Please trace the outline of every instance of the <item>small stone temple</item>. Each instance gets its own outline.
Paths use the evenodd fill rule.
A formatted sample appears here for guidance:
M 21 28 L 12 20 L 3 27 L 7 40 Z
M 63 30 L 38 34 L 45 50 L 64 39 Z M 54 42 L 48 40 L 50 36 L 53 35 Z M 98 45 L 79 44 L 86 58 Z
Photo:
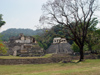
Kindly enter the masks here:
M 54 44 L 59 43 L 67 43 L 67 40 L 65 38 L 57 37 L 53 39 L 53 42 Z
M 40 47 L 37 43 L 34 37 L 30 36 L 26 36 L 21 33 L 19 36 L 15 37 L 14 36 L 10 38 L 8 43 L 6 43 L 7 46 L 9 50 L 8 51 L 9 56 L 10 55 L 17 56 L 40 56 L 44 55 L 44 51 L 43 48 Z
M 53 43 L 51 45 L 46 51 L 46 53 L 50 53 L 61 54 L 61 53 L 72 54 L 73 52 L 73 51 L 70 47 L 72 46 L 67 42 L 66 38 L 57 37 L 53 39 Z

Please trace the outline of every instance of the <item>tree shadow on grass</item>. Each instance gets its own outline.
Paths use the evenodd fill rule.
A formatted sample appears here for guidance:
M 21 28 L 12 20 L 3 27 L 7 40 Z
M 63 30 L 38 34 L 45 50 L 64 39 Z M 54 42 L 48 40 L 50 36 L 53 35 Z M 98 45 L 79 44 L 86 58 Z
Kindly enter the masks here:
M 81 62 L 84 62 L 86 60 L 79 61 L 81 60 L 73 60 L 69 63 L 73 63 L 77 64 Z

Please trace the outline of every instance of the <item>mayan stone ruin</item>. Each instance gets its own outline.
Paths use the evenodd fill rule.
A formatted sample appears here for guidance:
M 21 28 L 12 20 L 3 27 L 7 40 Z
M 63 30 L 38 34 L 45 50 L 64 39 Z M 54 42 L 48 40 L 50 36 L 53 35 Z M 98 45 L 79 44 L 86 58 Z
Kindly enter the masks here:
M 10 38 L 8 43 L 6 43 L 6 44 L 8 48 L 8 54 L 7 52 L 8 55 L 19 56 L 40 56 L 44 55 L 44 51 L 43 48 L 40 47 L 37 43 L 34 37 L 30 36 L 26 36 L 22 34 L 21 33 L 18 37 L 14 37 L 14 36 Z
M 57 37 L 53 39 L 53 43 L 51 45 L 46 51 L 46 53 L 50 53 L 61 54 L 61 53 L 72 54 L 73 52 L 74 51 L 70 48 L 71 46 L 67 41 L 65 38 Z

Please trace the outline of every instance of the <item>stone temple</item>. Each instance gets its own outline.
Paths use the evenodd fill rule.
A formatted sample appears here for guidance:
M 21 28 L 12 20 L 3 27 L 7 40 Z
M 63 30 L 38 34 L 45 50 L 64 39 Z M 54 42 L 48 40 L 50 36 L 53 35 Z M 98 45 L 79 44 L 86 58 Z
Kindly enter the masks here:
M 64 53 L 68 54 L 72 54 L 73 52 L 74 51 L 70 48 L 71 46 L 67 41 L 65 38 L 57 37 L 53 39 L 53 43 L 51 45 L 46 51 L 46 53 L 50 53 L 59 54 Z
M 15 37 L 14 36 L 10 38 L 8 43 L 6 43 L 6 44 L 8 48 L 8 54 L 7 52 L 8 55 L 19 56 L 40 56 L 44 55 L 44 51 L 43 48 L 40 47 L 37 43 L 34 37 L 30 36 L 26 36 L 21 33 L 19 36 Z

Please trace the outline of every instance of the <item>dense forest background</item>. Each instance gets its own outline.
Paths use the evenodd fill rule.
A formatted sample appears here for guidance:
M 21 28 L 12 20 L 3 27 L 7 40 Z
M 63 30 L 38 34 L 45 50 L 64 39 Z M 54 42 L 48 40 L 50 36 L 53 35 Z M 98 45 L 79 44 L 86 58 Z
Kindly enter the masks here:
M 47 28 L 34 30 L 28 29 L 14 29 L 16 28 L 9 29 L 5 31 L 1 32 L 1 35 L 0 33 L 2 41 L 9 41 L 9 38 L 13 36 L 17 36 L 21 33 L 22 33 L 26 36 L 31 36 L 35 37 L 36 41 L 38 42 L 39 46 L 45 49 L 45 50 L 49 48 L 48 47 L 52 44 L 53 40 L 53 38 L 57 37 L 68 38 L 69 36 L 67 34 L 67 29 L 65 32 L 65 28 L 67 28 L 61 25 L 55 25 L 57 26 L 53 26 L 53 27 L 49 29 Z M 100 52 L 100 45 L 99 47 L 100 43 L 100 37 L 99 39 L 100 35 L 100 29 L 97 29 L 96 26 L 97 24 L 90 26 L 89 31 L 87 35 L 86 41 L 84 47 L 84 51 L 88 51 L 95 52 L 93 51 Z M 72 45 L 72 49 L 76 52 L 79 52 L 79 48 L 76 44 L 76 43 L 71 40 L 66 40 Z
M 43 33 L 43 29 L 31 30 L 33 29 L 20 29 L 13 28 L 9 29 L 5 31 L 1 32 L 0 36 L 1 34 L 1 40 L 5 41 L 9 41 L 9 38 L 13 36 L 17 36 L 21 33 L 22 33 L 26 36 L 28 36 L 39 35 Z
M 49 29 L 47 28 L 34 30 L 28 29 L 20 29 L 12 28 L 2 32 L 1 32 L 0 36 L 1 34 L 1 40 L 4 41 L 9 41 L 9 38 L 13 36 L 17 36 L 21 33 L 22 33 L 26 36 L 31 36 L 35 37 L 36 40 L 40 46 L 46 50 L 52 43 L 53 42 L 53 38 L 56 37 L 66 37 L 64 38 L 68 37 L 64 31 L 64 27 L 61 26 L 63 25 L 55 25 L 57 26 L 53 26 L 53 27 Z M 71 43 L 69 44 L 72 44 L 72 41 L 71 40 L 67 42 Z

